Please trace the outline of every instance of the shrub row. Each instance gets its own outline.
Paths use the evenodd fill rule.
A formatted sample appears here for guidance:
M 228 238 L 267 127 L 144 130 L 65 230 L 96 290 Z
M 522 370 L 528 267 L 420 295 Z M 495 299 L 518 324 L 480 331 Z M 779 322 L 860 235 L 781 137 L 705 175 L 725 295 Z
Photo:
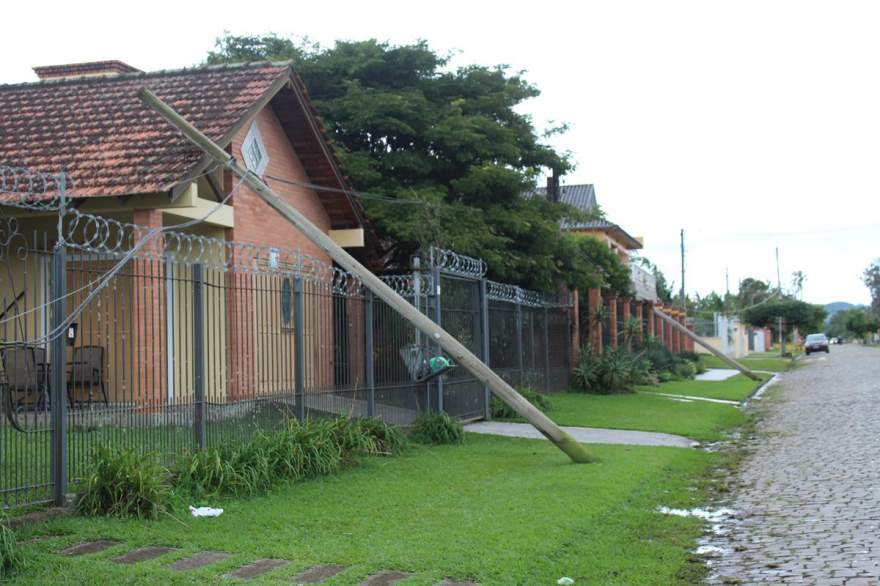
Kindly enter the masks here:
M 375 419 L 341 419 L 313 420 L 301 424 L 292 419 L 280 430 L 259 433 L 247 442 L 219 446 L 182 455 L 170 469 L 160 466 L 156 453 L 144 455 L 132 449 L 99 448 L 93 454 L 89 468 L 91 472 L 77 501 L 77 512 L 86 515 L 101 515 L 154 519 L 168 512 L 173 497 L 198 499 L 216 495 L 248 496 L 258 494 L 281 482 L 332 474 L 361 456 L 394 454 L 404 449 L 407 440 L 400 429 Z
M 457 444 L 463 443 L 464 437 L 464 430 L 462 424 L 445 413 L 426 412 L 419 415 L 415 421 L 409 436 L 416 442 L 430 445 Z
M 648 340 L 640 350 L 633 352 L 623 348 L 606 348 L 601 355 L 595 355 L 589 347 L 582 347 L 577 364 L 573 370 L 573 389 L 580 392 L 603 394 L 624 393 L 633 392 L 636 385 L 651 384 L 673 380 L 692 379 L 697 374 L 706 370 L 699 355 L 692 352 L 673 354 L 661 343 L 655 340 Z

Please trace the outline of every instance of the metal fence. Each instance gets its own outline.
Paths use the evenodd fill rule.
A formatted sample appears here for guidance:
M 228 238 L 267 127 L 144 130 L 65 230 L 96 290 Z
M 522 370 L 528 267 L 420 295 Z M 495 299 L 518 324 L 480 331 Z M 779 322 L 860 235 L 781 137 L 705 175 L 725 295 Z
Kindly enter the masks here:
M 66 209 L 62 205 L 34 211 L 6 198 L 0 210 L 0 361 L 4 416 L 0 425 L 0 507 L 60 500 L 88 471 L 90 453 L 99 445 L 122 446 L 161 453 L 168 461 L 184 451 L 244 439 L 285 419 L 338 415 L 375 416 L 396 424 L 410 424 L 421 411 L 441 409 L 462 420 L 489 417 L 489 395 L 484 386 L 459 367 L 423 383 L 411 358 L 425 359 L 439 352 L 413 326 L 364 288 L 356 277 L 302 251 L 256 246 L 172 231 L 155 234 L 145 227 Z M 488 280 L 481 261 L 436 248 L 415 264 L 411 273 L 385 276 L 386 282 L 494 367 L 511 384 L 547 391 L 565 389 L 569 383 L 570 303 Z

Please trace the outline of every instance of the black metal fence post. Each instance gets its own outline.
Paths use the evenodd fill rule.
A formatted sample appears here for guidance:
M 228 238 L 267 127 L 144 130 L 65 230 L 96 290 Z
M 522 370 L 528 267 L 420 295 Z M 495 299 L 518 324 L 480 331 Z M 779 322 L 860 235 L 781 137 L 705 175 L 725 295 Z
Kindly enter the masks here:
M 544 388 L 545 392 L 549 392 L 551 387 L 550 364 L 549 323 L 549 311 L 545 303 L 543 310 L 544 328 L 544 340 L 543 344 L 544 364 L 544 370 L 545 374 L 544 379 Z
M 519 384 L 521 387 L 524 383 L 524 364 L 523 331 L 522 296 L 520 290 L 517 289 L 515 312 L 516 324 L 516 337 L 517 363 L 519 374 Z
M 435 266 L 432 270 L 434 278 L 434 282 L 435 312 L 434 320 L 438 325 L 442 326 L 441 282 L 441 270 Z M 444 400 L 443 377 L 439 375 L 436 379 L 437 397 L 437 409 L 438 413 L 444 412 Z
M 364 300 L 365 306 L 364 314 L 365 350 L 365 376 L 368 389 L 368 394 L 367 415 L 372 418 L 375 414 L 375 387 L 374 364 L 374 342 L 373 321 L 374 297 L 372 291 L 366 291 Z
M 203 266 L 195 263 L 192 267 L 193 295 L 193 354 L 194 376 L 194 430 L 196 446 L 200 449 L 204 449 L 207 444 L 205 411 L 206 413 L 204 365 L 205 358 L 204 335 L 203 275 Z
M 52 416 L 52 474 L 54 503 L 58 506 L 64 505 L 68 486 L 67 419 L 67 403 L 65 378 L 66 372 L 66 331 L 61 331 L 66 315 L 66 250 L 63 243 L 59 242 L 53 253 L 52 313 L 51 366 L 51 379 L 50 384 Z
M 306 417 L 305 393 L 304 350 L 304 312 L 303 285 L 301 275 L 297 274 L 294 279 L 294 345 L 295 392 L 297 411 L 297 416 L 300 422 L 304 422 Z
M 487 282 L 485 278 L 480 279 L 479 298 L 480 323 L 481 339 L 481 358 L 485 364 L 490 365 L 490 348 L 489 315 L 489 302 L 487 294 Z M 487 420 L 491 418 L 491 392 L 488 386 L 484 386 L 484 416 Z

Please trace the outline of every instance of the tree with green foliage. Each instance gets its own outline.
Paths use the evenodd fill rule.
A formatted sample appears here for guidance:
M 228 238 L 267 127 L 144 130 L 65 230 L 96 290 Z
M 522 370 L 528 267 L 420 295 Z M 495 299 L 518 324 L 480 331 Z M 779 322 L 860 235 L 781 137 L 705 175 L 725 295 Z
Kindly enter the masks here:
M 846 316 L 845 326 L 847 331 L 852 333 L 856 338 L 863 339 L 869 330 L 868 317 L 866 311 L 859 309 L 854 309 L 846 312 Z
M 758 279 L 750 278 L 745 278 L 740 282 L 739 289 L 737 296 L 737 304 L 738 308 L 743 309 L 765 301 L 773 294 L 769 282 Z
M 796 328 L 805 332 L 814 332 L 823 331 L 824 321 L 827 313 L 822 306 L 810 304 L 805 302 L 789 298 L 775 300 L 751 307 L 742 312 L 742 320 L 746 323 L 756 327 L 762 328 L 766 327 L 775 328 L 780 317 L 782 318 L 786 329 Z
M 880 259 L 877 259 L 870 265 L 865 270 L 863 274 L 863 280 L 871 295 L 871 312 L 875 317 L 880 318 Z
M 262 60 L 291 60 L 306 85 L 314 105 L 326 123 L 353 185 L 359 192 L 381 194 L 386 198 L 363 198 L 363 203 L 386 248 L 384 257 L 388 268 L 403 269 L 414 251 L 436 245 L 485 259 L 492 278 L 550 292 L 561 284 L 576 286 L 608 271 L 606 267 L 586 267 L 585 259 L 597 252 L 593 247 L 573 243 L 559 229 L 565 219 L 585 219 L 581 213 L 543 197 L 525 197 L 543 172 L 563 174 L 571 168 L 567 155 L 556 151 L 544 142 L 551 133 L 564 131 L 564 125 L 539 135 L 529 116 L 516 111 L 519 104 L 540 94 L 536 87 L 504 66 L 471 66 L 449 69 L 449 57 L 437 54 L 425 41 L 403 46 L 375 41 L 337 41 L 331 48 L 271 35 L 252 37 L 227 34 L 218 39 L 206 62 L 210 64 Z

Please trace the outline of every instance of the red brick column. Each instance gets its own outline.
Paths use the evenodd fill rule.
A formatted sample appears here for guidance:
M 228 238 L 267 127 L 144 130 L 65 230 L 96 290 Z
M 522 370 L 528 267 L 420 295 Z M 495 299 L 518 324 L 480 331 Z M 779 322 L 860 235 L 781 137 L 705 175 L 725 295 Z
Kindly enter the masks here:
M 639 323 L 639 328 L 637 338 L 640 343 L 644 341 L 645 336 L 644 325 L 644 304 L 640 301 L 636 303 L 635 310 L 636 311 L 635 316 Z
M 664 336 L 664 343 L 667 349 L 674 353 L 673 331 L 671 326 L 668 323 L 661 319 L 661 323 L 663 328 Z M 672 314 L 671 308 L 664 305 L 661 309 L 667 316 Z
M 617 309 L 617 297 L 612 297 L 608 299 L 609 321 L 609 334 L 610 344 L 612 348 L 616 348 L 618 344 Z
M 690 348 L 690 339 L 683 330 L 681 340 L 681 352 L 688 351 Z M 686 312 L 682 312 L 681 317 L 681 324 L 685 331 L 689 330 L 688 329 L 687 320 L 687 316 Z
M 602 306 L 603 302 L 600 289 L 595 288 L 588 291 L 588 316 L 587 316 L 589 331 L 589 345 L 592 351 L 596 354 L 601 354 L 602 350 L 602 323 L 596 319 L 596 312 Z
M 166 352 L 167 312 L 165 296 L 164 261 L 142 258 L 148 256 L 157 259 L 162 259 L 163 241 L 162 236 L 155 236 L 139 251 L 137 259 L 131 262 L 132 299 L 131 313 L 132 321 L 133 353 L 131 399 L 139 406 L 164 405 L 167 401 L 167 357 Z M 163 227 L 162 211 L 158 210 L 134 210 L 133 223 L 142 227 L 142 238 L 149 230 Z
M 683 332 L 676 328 L 674 332 L 675 337 L 673 343 L 675 346 L 675 352 L 683 352 L 685 348 L 684 341 L 685 336 Z M 680 311 L 675 311 L 675 321 L 677 321 L 679 325 L 684 326 L 684 317 L 681 316 L 685 315 Z
M 656 336 L 656 322 L 657 318 L 653 311 L 654 304 L 650 302 L 645 302 L 644 307 L 644 311 L 646 312 L 648 329 L 647 335 L 652 338 Z

